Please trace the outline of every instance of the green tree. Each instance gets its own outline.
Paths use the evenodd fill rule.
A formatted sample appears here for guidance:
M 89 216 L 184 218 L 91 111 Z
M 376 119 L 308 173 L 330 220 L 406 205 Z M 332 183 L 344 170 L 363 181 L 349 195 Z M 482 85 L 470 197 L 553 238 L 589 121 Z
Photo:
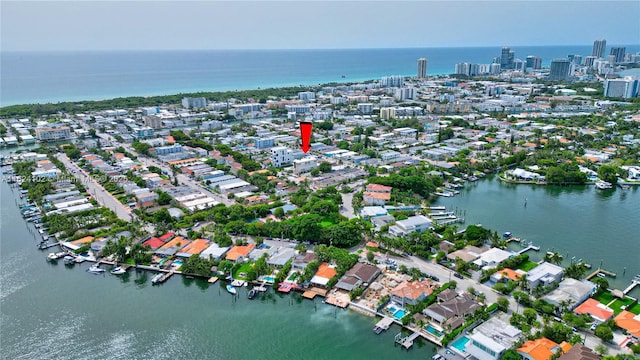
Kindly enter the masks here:
M 614 185 L 617 184 L 617 170 L 615 166 L 611 165 L 601 165 L 598 169 L 597 173 L 599 178 Z
M 508 298 L 504 297 L 498 297 L 496 303 L 498 305 L 498 309 L 506 313 L 508 309 L 509 305 L 509 301 Z
M 373 262 L 375 256 L 373 252 L 369 251 L 368 251 L 366 256 L 368 261 L 371 262 Z
M 332 167 L 332 166 L 330 163 L 326 162 L 321 162 L 318 167 L 318 169 L 320 172 L 327 173 L 331 171 Z
M 505 351 L 500 358 L 502 360 L 521 360 L 521 358 L 519 354 L 516 350 L 512 349 L 509 349 Z
M 613 338 L 613 334 L 611 329 L 607 324 L 603 323 L 600 323 L 596 328 L 594 334 L 603 341 L 610 342 Z
M 603 356 L 608 354 L 608 348 L 602 344 L 597 344 L 599 345 L 595 346 L 594 351 L 600 355 Z

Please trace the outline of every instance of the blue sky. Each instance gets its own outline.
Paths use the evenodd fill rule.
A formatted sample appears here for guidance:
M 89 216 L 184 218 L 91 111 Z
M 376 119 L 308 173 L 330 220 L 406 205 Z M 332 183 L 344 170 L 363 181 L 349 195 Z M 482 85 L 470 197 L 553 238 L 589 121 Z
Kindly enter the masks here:
M 608 44 L 640 44 L 640 1 L 408 1 L 404 2 L 390 1 L 211 1 L 189 2 L 162 1 L 7 1 L 1 0 L 1 47 L 2 51 L 33 50 L 194 49 L 294 49 L 495 46 L 591 44 L 596 38 L 606 38 Z

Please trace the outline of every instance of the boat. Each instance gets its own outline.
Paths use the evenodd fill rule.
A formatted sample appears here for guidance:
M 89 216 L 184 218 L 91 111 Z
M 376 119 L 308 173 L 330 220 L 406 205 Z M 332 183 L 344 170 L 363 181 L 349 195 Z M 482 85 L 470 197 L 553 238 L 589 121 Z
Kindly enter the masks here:
M 383 328 L 379 326 L 375 326 L 373 329 L 373 332 L 379 335 L 380 334 L 384 331 L 384 328 Z
M 154 284 L 158 284 L 161 280 L 163 276 L 163 273 L 158 273 L 151 279 L 151 283 Z
M 91 265 L 87 271 L 92 273 L 95 274 L 101 274 L 105 272 L 105 269 L 100 268 L 98 263 L 95 264 Z
M 226 290 L 233 295 L 236 295 L 237 293 L 237 291 L 235 287 L 231 285 L 226 285 Z
M 254 287 L 254 289 L 251 289 L 248 293 L 247 297 L 251 300 L 255 298 L 258 293 L 258 289 L 257 291 Z
M 75 264 L 75 260 L 73 256 L 68 255 L 63 258 L 63 260 L 65 265 L 68 265 L 73 266 Z
M 611 183 L 603 181 L 596 181 L 595 184 L 596 188 L 600 189 L 601 190 L 610 189 L 614 186 Z
M 241 280 L 233 280 L 231 283 L 232 286 L 237 287 L 241 287 L 245 285 L 245 282 Z
M 126 273 L 127 272 L 126 269 L 123 268 L 119 266 L 111 270 L 110 273 L 116 275 L 121 275 Z
M 47 257 L 50 260 L 56 260 L 63 257 L 67 255 L 67 253 L 65 252 L 56 252 L 58 253 L 51 252 L 53 253 L 49 253 Z

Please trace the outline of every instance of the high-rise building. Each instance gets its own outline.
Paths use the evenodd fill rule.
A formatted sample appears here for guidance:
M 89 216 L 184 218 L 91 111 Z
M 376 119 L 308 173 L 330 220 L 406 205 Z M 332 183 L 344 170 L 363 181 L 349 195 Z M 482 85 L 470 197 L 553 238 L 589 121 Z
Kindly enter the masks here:
M 571 54 L 567 56 L 570 61 L 571 62 L 577 65 L 581 64 L 582 58 L 582 56 L 580 55 L 575 54 Z
M 621 63 L 624 61 L 626 49 L 625 47 L 613 47 L 611 48 L 611 52 L 610 54 L 615 56 L 615 58 L 614 62 L 617 63 Z
M 527 56 L 526 61 L 526 68 L 537 69 L 541 69 L 542 65 L 542 60 L 540 57 L 529 55 L 531 56 Z
M 598 58 L 602 58 L 604 54 L 606 46 L 606 41 L 605 39 L 601 39 L 599 40 L 595 40 L 593 45 L 592 56 L 594 56 Z
M 583 60 L 583 61 L 582 65 L 589 66 L 587 67 L 592 67 L 594 63 L 594 61 L 598 58 L 594 56 L 586 56 Z
M 184 108 L 192 109 L 197 108 L 205 108 L 206 106 L 206 100 L 204 97 L 196 98 L 184 97 L 182 100 L 182 104 Z
M 609 79 L 605 81 L 604 92 L 604 96 L 610 97 L 627 98 L 632 98 L 638 95 L 639 80 L 635 79 L 631 77 L 626 77 L 622 79 Z
M 508 47 L 503 47 L 501 53 L 500 63 L 502 69 L 513 69 L 515 53 Z
M 565 58 L 560 58 L 552 60 L 550 67 L 550 71 L 549 80 L 566 80 L 570 77 L 570 72 L 571 64 L 569 60 Z
M 427 70 L 427 59 L 425 58 L 419 58 L 418 61 L 417 77 L 420 78 L 426 78 Z
M 402 87 L 404 82 L 404 77 L 400 75 L 396 75 L 392 76 L 388 76 L 382 77 L 380 82 L 381 86 L 386 87 Z

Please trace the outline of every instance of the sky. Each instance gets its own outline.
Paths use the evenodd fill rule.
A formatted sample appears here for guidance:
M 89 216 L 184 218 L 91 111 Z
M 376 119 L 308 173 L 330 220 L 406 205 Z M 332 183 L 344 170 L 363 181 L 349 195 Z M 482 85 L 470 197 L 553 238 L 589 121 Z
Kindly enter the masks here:
M 430 47 L 576 45 L 591 44 L 595 39 L 606 38 L 608 44 L 640 44 L 640 1 L 571 1 L 567 0 L 545 1 L 428 1 L 150 1 L 0 1 L 0 49 L 4 51 L 101 50 L 236 49 L 290 49 Z

